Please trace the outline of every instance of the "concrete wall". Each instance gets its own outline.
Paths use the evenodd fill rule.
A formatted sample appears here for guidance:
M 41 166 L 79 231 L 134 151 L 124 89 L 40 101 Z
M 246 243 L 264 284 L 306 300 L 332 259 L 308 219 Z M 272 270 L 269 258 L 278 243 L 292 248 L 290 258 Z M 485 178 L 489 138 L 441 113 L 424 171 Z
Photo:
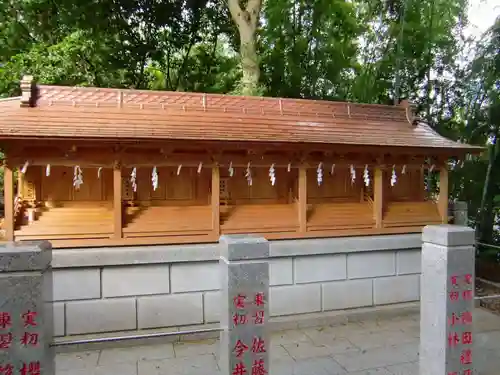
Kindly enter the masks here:
M 219 321 L 219 296 L 218 245 L 166 246 L 54 250 L 54 290 L 55 336 L 61 336 L 149 329 L 177 329 L 198 327 L 202 328 Z M 291 241 L 276 241 L 271 243 L 270 284 L 270 312 L 272 317 L 284 316 L 294 320 L 297 315 L 416 301 L 419 297 L 421 235 L 416 235 L 381 236 Z

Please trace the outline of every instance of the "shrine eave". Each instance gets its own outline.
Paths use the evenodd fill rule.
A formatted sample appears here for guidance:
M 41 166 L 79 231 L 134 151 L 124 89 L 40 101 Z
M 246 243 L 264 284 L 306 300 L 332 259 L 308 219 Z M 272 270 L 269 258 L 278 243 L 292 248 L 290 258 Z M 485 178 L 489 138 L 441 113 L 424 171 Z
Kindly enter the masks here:
M 244 145 L 292 145 L 296 147 L 338 150 L 343 149 L 371 148 L 380 151 L 383 147 L 389 152 L 402 151 L 408 153 L 416 150 L 455 156 L 480 153 L 484 148 L 455 142 L 440 135 L 427 124 L 415 118 L 409 105 L 388 106 L 299 99 L 263 98 L 210 94 L 72 87 L 35 85 L 31 82 L 21 83 L 23 97 L 0 101 L 0 139 L 9 140 L 19 139 L 72 140 L 103 142 L 218 142 L 229 146 L 236 143 Z

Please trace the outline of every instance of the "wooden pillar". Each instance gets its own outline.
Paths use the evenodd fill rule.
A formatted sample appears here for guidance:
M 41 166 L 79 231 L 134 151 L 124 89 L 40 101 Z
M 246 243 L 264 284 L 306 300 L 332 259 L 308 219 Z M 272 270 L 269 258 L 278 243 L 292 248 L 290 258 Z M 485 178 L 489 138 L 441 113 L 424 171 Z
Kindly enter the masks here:
M 19 168 L 18 172 L 17 191 L 17 196 L 24 198 L 24 175 Z
M 122 175 L 121 166 L 116 162 L 113 169 L 113 200 L 114 220 L 114 224 L 113 239 L 120 239 L 123 237 L 123 233 L 122 229 L 123 225 L 123 217 L 122 194 Z
M 441 218 L 443 224 L 448 224 L 448 202 L 449 196 L 448 169 L 446 163 L 441 165 L 439 173 L 439 186 L 438 207 Z
M 299 171 L 298 194 L 298 209 L 299 229 L 300 233 L 305 233 L 307 230 L 307 170 L 306 166 L 300 166 Z
M 212 228 L 214 237 L 218 238 L 220 235 L 220 174 L 218 165 L 214 165 L 212 168 L 211 191 L 211 196 L 212 218 Z
M 377 166 L 374 172 L 374 194 L 373 211 L 375 223 L 376 228 L 382 228 L 383 220 L 384 194 L 383 175 L 383 171 L 381 167 Z
M 14 212 L 14 180 L 13 169 L 8 164 L 4 164 L 4 169 L 4 225 L 6 240 L 9 241 L 14 241 L 14 219 L 15 221 Z

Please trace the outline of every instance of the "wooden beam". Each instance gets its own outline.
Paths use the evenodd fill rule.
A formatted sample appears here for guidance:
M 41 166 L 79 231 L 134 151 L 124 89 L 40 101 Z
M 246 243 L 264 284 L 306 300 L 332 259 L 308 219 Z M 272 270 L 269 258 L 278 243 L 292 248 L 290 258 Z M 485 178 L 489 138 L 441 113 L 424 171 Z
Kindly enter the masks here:
M 298 211 L 299 229 L 300 233 L 305 233 L 307 230 L 307 169 L 304 165 L 299 168 L 298 194 Z
M 443 164 L 440 169 L 439 174 L 440 178 L 439 183 L 439 187 L 438 206 L 442 221 L 443 225 L 448 223 L 448 210 L 449 188 L 449 178 L 447 166 L 446 164 Z
M 7 241 L 14 241 L 14 222 L 15 218 L 14 205 L 14 176 L 12 167 L 8 164 L 5 164 L 4 167 L 4 224 L 5 234 Z
M 74 144 L 87 146 L 104 145 L 129 145 L 135 148 L 140 147 L 148 148 L 153 147 L 164 148 L 168 147 L 175 148 L 187 147 L 217 150 L 223 148 L 228 148 L 246 150 L 250 148 L 257 150 L 287 150 L 291 152 L 304 151 L 322 151 L 326 152 L 331 151 L 333 147 L 337 153 L 346 153 L 353 152 L 378 154 L 403 155 L 410 155 L 453 157 L 463 157 L 467 154 L 481 154 L 484 150 L 480 148 L 459 148 L 455 149 L 439 148 L 429 148 L 401 146 L 369 145 L 326 144 L 322 143 L 296 143 L 292 142 L 288 143 L 278 142 L 219 141 L 197 140 L 160 140 L 144 139 L 138 140 L 137 138 L 125 139 L 119 139 L 111 137 L 107 138 L 91 139 L 76 139 L 69 137 L 45 137 L 41 138 L 20 136 L 22 137 L 0 137 L 0 145 L 9 145 L 13 150 L 17 149 L 19 144 L 22 145 L 30 144 L 60 145 L 64 143 L 70 146 Z
M 114 224 L 113 239 L 120 239 L 123 237 L 123 233 L 122 229 L 123 225 L 123 217 L 122 194 L 122 176 L 121 167 L 117 162 L 113 169 L 113 200 L 114 220 Z
M 374 172 L 374 196 L 373 209 L 374 219 L 376 224 L 376 228 L 382 228 L 383 220 L 384 195 L 383 192 L 384 188 L 383 181 L 383 172 L 382 168 L 377 166 Z
M 211 194 L 212 219 L 212 224 L 213 236 L 217 238 L 220 236 L 220 176 L 219 167 L 215 164 L 212 168 Z

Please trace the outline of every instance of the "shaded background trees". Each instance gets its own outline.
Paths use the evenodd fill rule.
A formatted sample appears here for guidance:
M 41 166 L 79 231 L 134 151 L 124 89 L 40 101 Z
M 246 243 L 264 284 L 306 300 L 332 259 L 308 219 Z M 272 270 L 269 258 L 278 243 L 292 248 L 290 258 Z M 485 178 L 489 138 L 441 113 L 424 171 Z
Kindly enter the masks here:
M 500 202 L 500 145 L 497 141 L 499 133 L 500 28 L 498 21 L 478 43 L 465 38 L 467 0 L 128 0 L 5 0 L 0 3 L 0 98 L 19 94 L 18 81 L 23 74 L 32 73 L 40 83 L 145 89 L 254 94 L 285 97 L 326 99 L 389 104 L 403 96 L 416 103 L 420 115 L 442 134 L 454 139 L 484 145 L 489 149 L 482 157 L 453 163 L 452 194 L 454 198 L 468 200 L 471 210 L 471 218 L 477 221 L 478 236 L 487 243 L 498 241 L 496 229 Z

